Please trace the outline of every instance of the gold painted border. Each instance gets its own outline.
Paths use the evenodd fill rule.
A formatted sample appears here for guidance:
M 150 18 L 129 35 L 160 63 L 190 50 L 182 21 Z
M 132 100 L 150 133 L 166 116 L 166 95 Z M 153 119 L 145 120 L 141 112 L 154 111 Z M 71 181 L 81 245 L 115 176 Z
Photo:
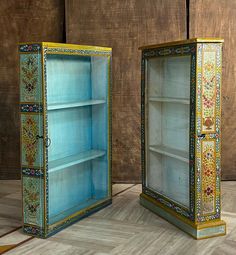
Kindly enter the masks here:
M 111 65 L 111 56 L 107 56 L 108 60 L 107 66 L 108 64 L 108 78 L 107 91 L 108 89 L 107 96 L 108 106 L 107 113 L 108 119 L 107 117 L 108 135 L 108 147 L 107 151 L 108 163 L 108 195 L 111 199 L 112 195 L 112 154 L 112 114 L 111 109 L 112 111 L 112 104 L 111 106 L 112 101 L 111 99 L 112 95 L 111 90 L 111 70 L 112 72 Z
M 44 54 L 44 49 L 42 46 L 41 52 L 41 56 L 42 74 L 42 86 L 41 91 L 42 95 L 43 115 L 43 124 L 42 122 L 43 130 L 43 136 L 45 140 L 46 138 L 46 128 L 47 122 L 46 117 L 47 119 L 46 96 L 46 86 L 45 82 L 46 78 L 45 69 L 45 62 L 44 58 L 45 52 Z M 43 178 L 44 178 L 43 186 L 44 192 L 43 190 L 44 200 L 43 212 L 44 214 L 44 226 L 43 228 L 44 236 L 46 236 L 48 231 L 47 218 L 47 198 L 46 194 L 47 186 L 47 156 L 46 158 L 47 153 L 47 149 L 43 140 L 43 170 L 44 174 Z
M 18 45 L 27 45 L 36 44 L 42 46 L 42 51 L 44 47 L 45 48 L 59 48 L 75 50 L 84 50 L 101 51 L 106 51 L 111 52 L 113 48 L 109 47 L 96 46 L 84 45 L 71 44 L 63 43 L 45 42 L 20 42 L 22 43 L 18 43 Z M 20 52 L 24 54 L 26 52 Z M 27 51 L 26 53 L 28 53 Z
M 184 44 L 204 43 L 220 43 L 224 42 L 224 39 L 220 38 L 191 38 L 193 39 L 186 40 L 182 40 L 169 42 L 157 44 L 151 45 L 145 45 L 138 48 L 139 50 L 150 49 L 156 48 L 160 48 L 168 46 L 172 46 Z

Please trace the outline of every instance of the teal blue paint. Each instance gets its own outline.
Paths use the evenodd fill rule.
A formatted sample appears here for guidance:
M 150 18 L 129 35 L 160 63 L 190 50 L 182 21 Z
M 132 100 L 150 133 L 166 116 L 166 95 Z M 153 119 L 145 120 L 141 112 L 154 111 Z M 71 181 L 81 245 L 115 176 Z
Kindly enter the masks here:
M 51 55 L 47 59 L 47 89 L 48 121 L 48 136 L 50 143 L 48 150 L 49 192 L 49 224 L 53 224 L 103 199 L 108 198 L 108 118 L 108 62 L 106 57 L 87 57 Z

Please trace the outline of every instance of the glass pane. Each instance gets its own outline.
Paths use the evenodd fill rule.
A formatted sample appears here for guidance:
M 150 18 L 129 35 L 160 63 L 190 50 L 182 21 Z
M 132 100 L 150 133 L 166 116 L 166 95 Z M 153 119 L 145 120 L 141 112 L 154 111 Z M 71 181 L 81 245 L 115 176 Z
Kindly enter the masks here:
M 107 88 L 108 80 L 108 63 L 106 57 L 90 57 L 55 55 L 49 55 L 47 61 L 47 93 L 48 115 L 48 134 L 50 146 L 48 147 L 49 185 L 49 224 L 52 224 L 69 216 L 74 213 L 108 197 L 108 154 L 107 156 L 108 142 L 107 124 L 108 108 Z
M 190 113 L 189 109 L 190 99 L 190 56 L 183 56 L 181 57 L 166 57 L 154 58 L 147 60 L 147 153 L 147 176 L 146 185 L 153 190 L 189 208 L 189 125 Z

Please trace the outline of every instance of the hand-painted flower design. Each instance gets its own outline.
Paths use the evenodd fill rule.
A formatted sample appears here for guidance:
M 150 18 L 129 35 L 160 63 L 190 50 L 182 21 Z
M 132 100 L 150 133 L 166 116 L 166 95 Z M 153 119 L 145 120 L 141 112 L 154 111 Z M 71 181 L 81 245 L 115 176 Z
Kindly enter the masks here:
M 23 120 L 22 125 L 22 142 L 25 153 L 25 157 L 27 162 L 28 162 L 29 167 L 33 166 L 34 162 L 36 159 L 37 154 L 38 142 L 37 136 L 39 131 L 38 128 L 37 122 L 30 116 L 28 116 Z
M 202 84 L 201 88 L 202 90 L 200 94 L 201 94 L 202 98 L 202 130 L 205 131 L 210 132 L 208 131 L 213 131 L 216 123 L 215 124 L 216 98 L 215 100 L 216 94 L 216 56 L 215 52 L 211 51 L 208 52 L 204 54 L 202 70 Z
M 31 101 L 35 100 L 36 94 L 36 90 L 38 79 L 38 68 L 37 57 L 32 55 L 30 55 L 24 59 L 21 64 L 21 71 L 22 77 L 21 81 L 23 84 L 23 96 L 25 101 Z
M 202 196 L 203 205 L 202 203 L 202 209 L 204 213 L 208 213 L 213 212 L 214 208 L 215 187 L 216 166 L 215 157 L 215 142 L 211 140 L 212 141 L 203 141 L 202 144 Z
M 23 192 L 24 203 L 24 207 L 27 211 L 26 215 L 30 218 L 31 222 L 32 220 L 35 221 L 37 217 L 37 212 L 39 208 L 40 204 L 40 195 L 37 181 L 34 180 L 36 179 L 29 179 L 31 178 L 27 179 L 27 183 L 24 187 Z

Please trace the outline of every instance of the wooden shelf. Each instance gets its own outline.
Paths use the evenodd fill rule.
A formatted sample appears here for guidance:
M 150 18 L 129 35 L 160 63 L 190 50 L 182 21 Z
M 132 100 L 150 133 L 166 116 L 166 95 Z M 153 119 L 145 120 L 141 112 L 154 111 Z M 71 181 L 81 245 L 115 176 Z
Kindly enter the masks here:
M 70 156 L 63 158 L 59 159 L 49 162 L 48 169 L 49 167 L 49 173 L 50 173 L 69 167 L 78 164 L 95 159 L 96 158 L 101 157 L 105 155 L 105 151 L 97 150 L 90 150 L 78 154 L 76 155 Z
M 47 108 L 47 110 L 51 111 L 52 110 L 56 110 L 70 108 L 80 107 L 92 105 L 103 104 L 107 102 L 104 100 L 88 100 L 86 101 L 77 102 L 67 103 L 63 103 L 49 104 Z
M 149 150 L 155 152 L 171 157 L 182 161 L 188 163 L 189 163 L 189 153 L 188 153 L 184 151 L 179 150 L 167 147 L 162 145 L 157 145 L 159 146 L 149 146 Z
M 173 98 L 161 97 L 150 97 L 149 100 L 151 102 L 159 102 L 174 103 L 178 103 L 185 104 L 189 105 L 190 104 L 190 100 L 186 99 Z

